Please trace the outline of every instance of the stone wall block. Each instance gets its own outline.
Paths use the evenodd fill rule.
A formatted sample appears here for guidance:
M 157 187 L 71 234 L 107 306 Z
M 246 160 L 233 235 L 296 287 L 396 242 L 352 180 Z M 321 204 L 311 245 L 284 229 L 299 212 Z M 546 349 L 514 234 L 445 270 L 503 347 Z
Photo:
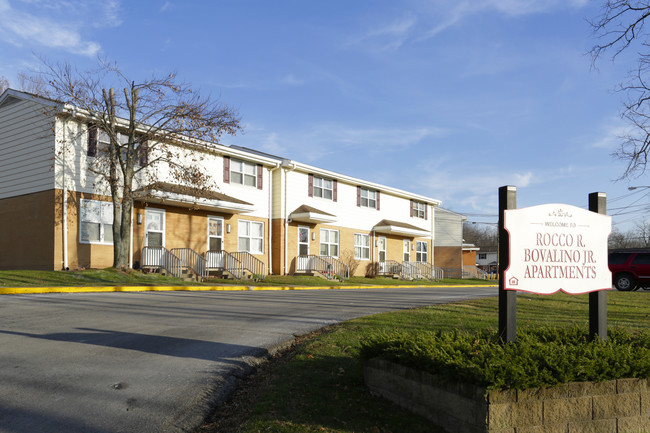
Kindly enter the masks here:
M 501 429 L 515 427 L 513 420 L 513 403 L 491 403 L 488 407 L 488 425 L 491 431 L 494 429 Z
M 640 414 L 643 415 L 650 415 L 650 392 L 640 393 L 641 404 L 640 407 Z
M 593 396 L 593 419 L 599 419 L 636 416 L 640 415 L 640 394 L 636 393 L 632 393 L 628 394 L 598 395 Z
M 551 399 L 543 401 L 544 409 L 544 424 L 551 423 L 555 423 L 561 420 L 570 421 L 574 421 L 588 419 L 592 419 L 592 397 L 579 397 L 577 398 Z
M 488 394 L 488 402 L 491 404 L 496 403 L 494 404 L 507 403 L 513 403 L 517 401 L 517 390 L 490 390 Z
M 647 391 L 647 379 L 629 378 L 622 379 L 616 379 L 617 389 L 617 393 L 641 393 Z
M 515 427 L 519 428 L 519 426 L 534 426 L 543 424 L 543 401 L 539 400 L 529 400 L 527 401 L 519 402 L 513 406 L 512 418 Z
M 567 421 L 562 423 L 554 424 L 546 424 L 538 426 L 532 426 L 516 427 L 516 433 L 568 433 L 568 425 Z
M 617 433 L 617 424 L 616 419 L 606 419 L 604 420 L 598 420 L 579 422 L 570 422 L 569 424 L 568 433 Z
M 618 433 L 645 433 L 650 432 L 650 416 L 647 415 L 643 416 L 618 418 Z

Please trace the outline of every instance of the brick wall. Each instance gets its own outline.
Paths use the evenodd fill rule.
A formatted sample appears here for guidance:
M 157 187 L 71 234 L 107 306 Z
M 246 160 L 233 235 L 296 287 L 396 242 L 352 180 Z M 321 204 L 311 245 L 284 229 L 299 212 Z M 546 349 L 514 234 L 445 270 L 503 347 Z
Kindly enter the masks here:
M 650 379 L 621 379 L 595 383 L 591 382 L 568 383 L 553 387 L 522 390 L 488 391 L 484 388 L 472 385 L 446 382 L 435 376 L 386 361 L 375 359 L 369 361 L 364 367 L 364 378 L 371 391 L 425 417 L 448 432 L 486 432 L 490 433 L 557 432 L 567 433 L 580 432 L 608 432 L 615 433 L 650 432 Z

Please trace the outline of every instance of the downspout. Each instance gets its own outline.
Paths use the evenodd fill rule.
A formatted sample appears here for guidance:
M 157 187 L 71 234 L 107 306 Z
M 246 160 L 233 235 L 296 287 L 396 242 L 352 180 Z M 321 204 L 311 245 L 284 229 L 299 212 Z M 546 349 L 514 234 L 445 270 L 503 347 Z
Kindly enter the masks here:
M 284 254 L 283 275 L 287 275 L 288 249 L 288 227 L 289 223 L 288 218 L 288 212 L 287 205 L 288 207 L 287 192 L 288 176 L 288 172 L 295 169 L 295 164 L 287 162 L 288 168 L 285 168 L 284 173 L 284 219 L 285 223 L 284 240 Z
M 132 204 L 131 208 L 130 235 L 129 256 L 129 268 L 133 270 L 133 244 L 134 240 L 133 225 L 134 210 L 134 206 Z
M 63 252 L 63 270 L 68 270 L 68 242 L 67 235 L 68 237 L 67 216 L 67 194 L 66 169 L 66 164 L 67 130 L 67 126 L 64 120 L 63 125 L 63 147 L 61 155 L 62 155 L 62 181 L 63 185 L 62 212 L 63 238 L 62 240 Z M 76 117 L 76 110 L 73 110 L 73 117 Z
M 435 248 L 434 244 L 435 240 L 435 222 L 434 224 L 435 216 L 435 205 L 431 205 L 431 264 L 435 266 L 434 254 Z
M 268 195 L 269 199 L 269 207 L 268 214 L 269 212 L 268 239 L 268 244 L 269 269 L 268 274 L 273 275 L 273 235 L 272 237 L 273 229 L 272 231 L 273 223 L 273 172 L 280 168 L 280 163 L 276 163 L 276 166 L 268 169 L 269 175 L 269 183 L 268 181 L 269 193 Z

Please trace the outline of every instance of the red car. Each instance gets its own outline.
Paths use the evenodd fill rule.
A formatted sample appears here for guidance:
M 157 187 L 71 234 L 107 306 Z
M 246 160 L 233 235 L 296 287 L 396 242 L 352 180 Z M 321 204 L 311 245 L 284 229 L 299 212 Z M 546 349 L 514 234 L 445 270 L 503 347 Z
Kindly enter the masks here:
M 633 250 L 615 250 L 610 252 L 608 259 L 609 268 L 612 273 L 613 284 L 616 289 L 623 291 L 629 291 L 650 286 L 650 249 L 637 249 Z

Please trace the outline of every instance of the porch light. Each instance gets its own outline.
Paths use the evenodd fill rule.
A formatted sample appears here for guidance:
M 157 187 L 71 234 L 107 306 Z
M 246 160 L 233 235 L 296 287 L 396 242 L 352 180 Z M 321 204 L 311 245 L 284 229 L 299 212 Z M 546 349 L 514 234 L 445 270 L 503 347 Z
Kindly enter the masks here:
M 315 232 L 312 232 L 312 241 L 315 241 L 316 235 L 315 237 Z
M 231 224 L 226 224 L 226 233 L 230 233 L 231 231 Z
M 140 225 L 142 224 L 142 213 L 137 213 L 137 224 Z

